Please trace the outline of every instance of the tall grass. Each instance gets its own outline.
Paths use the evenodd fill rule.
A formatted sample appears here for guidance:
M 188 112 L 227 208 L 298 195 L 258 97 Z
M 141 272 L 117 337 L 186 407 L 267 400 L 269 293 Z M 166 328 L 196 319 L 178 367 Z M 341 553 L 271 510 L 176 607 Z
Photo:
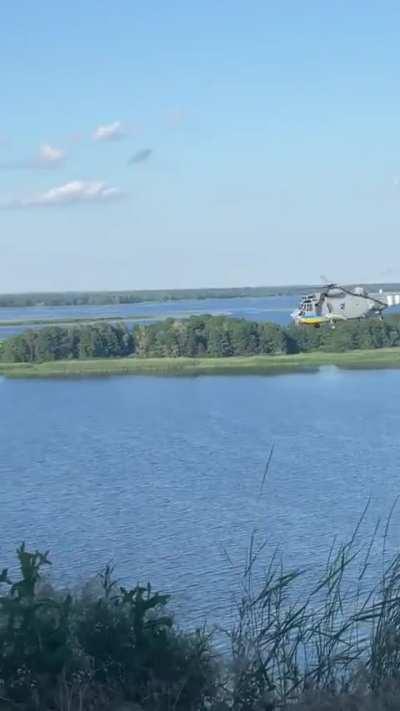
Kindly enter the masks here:
M 387 543 L 391 516 L 385 526 L 377 525 L 371 540 L 364 544 L 361 532 L 365 511 L 348 543 L 334 543 L 324 568 L 312 579 L 309 570 L 286 570 L 277 554 L 272 555 L 260 579 L 259 566 L 267 547 L 258 544 L 254 534 L 251 538 L 234 628 L 225 632 L 231 647 L 223 660 L 215 651 L 212 636 L 206 629 L 181 632 L 171 614 L 169 599 L 147 587 L 124 588 L 118 584 L 109 568 L 99 577 L 99 586 L 94 593 L 73 595 L 54 590 L 46 584 L 42 574 L 49 564 L 48 554 L 28 552 L 23 545 L 18 551 L 21 575 L 17 581 L 10 580 L 7 569 L 0 574 L 0 708 L 57 710 L 130 709 L 141 711 L 254 711 L 281 709 L 342 709 L 346 711 L 400 709 L 400 554 L 387 556 Z M 379 539 L 383 538 L 382 571 L 372 584 L 371 569 Z
M 201 375 L 278 375 L 287 373 L 310 372 L 317 371 L 320 367 L 333 365 L 340 368 L 355 369 L 400 368 L 400 348 L 391 348 L 337 353 L 316 352 L 287 355 L 272 355 L 241 357 L 213 358 L 102 358 L 83 360 L 62 360 L 40 363 L 14 363 L 0 362 L 0 375 L 13 378 L 43 378 L 127 375 L 193 376 Z
M 363 703 L 381 697 L 384 689 L 399 689 L 396 708 L 400 709 L 400 553 L 387 560 L 385 547 L 391 516 L 384 529 L 383 568 L 381 577 L 372 585 L 369 570 L 372 553 L 376 547 L 379 524 L 367 546 L 359 542 L 361 525 L 366 513 L 366 509 L 348 543 L 333 545 L 324 570 L 310 584 L 308 570 L 286 570 L 275 555 L 267 567 L 261 584 L 255 584 L 253 570 L 262 549 L 256 550 L 254 535 L 251 540 L 243 584 L 243 593 L 238 609 L 238 620 L 230 635 L 232 648 L 233 680 L 231 707 L 242 711 L 261 708 L 285 708 L 307 698 L 307 703 L 328 703 L 329 695 L 342 703 L 351 702 L 355 710 L 356 697 Z

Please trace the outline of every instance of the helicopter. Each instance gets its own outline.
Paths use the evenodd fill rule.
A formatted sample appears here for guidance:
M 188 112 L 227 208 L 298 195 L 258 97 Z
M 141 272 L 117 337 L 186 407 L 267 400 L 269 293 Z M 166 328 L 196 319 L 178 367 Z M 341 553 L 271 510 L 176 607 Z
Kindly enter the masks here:
M 329 324 L 333 329 L 338 321 L 358 320 L 376 317 L 382 320 L 384 309 L 400 304 L 400 293 L 393 293 L 385 292 L 381 289 L 378 293 L 369 293 L 364 286 L 347 287 L 332 283 L 322 287 L 320 291 L 303 296 L 298 307 L 291 315 L 295 324 L 301 326 L 306 325 L 318 328 L 324 324 Z

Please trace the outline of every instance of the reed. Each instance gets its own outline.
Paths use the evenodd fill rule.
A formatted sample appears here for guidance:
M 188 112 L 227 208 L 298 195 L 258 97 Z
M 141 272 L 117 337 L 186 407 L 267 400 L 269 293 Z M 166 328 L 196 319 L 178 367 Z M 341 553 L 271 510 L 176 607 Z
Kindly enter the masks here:
M 231 650 L 222 658 L 214 649 L 213 634 L 206 630 L 180 631 L 170 611 L 171 601 L 148 586 L 129 589 L 119 586 L 110 567 L 100 576 L 95 591 L 73 594 L 53 590 L 41 575 L 49 564 L 48 554 L 27 551 L 23 545 L 18 551 L 21 574 L 17 581 L 10 580 L 8 570 L 1 572 L 0 621 L 0 706 L 22 710 L 125 709 L 140 711 L 251 711 L 339 709 L 348 711 L 400 709 L 400 554 L 387 555 L 387 542 L 394 509 L 384 526 L 379 521 L 371 538 L 365 542 L 363 531 L 367 505 L 348 543 L 334 542 L 322 570 L 286 569 L 276 552 L 267 558 L 265 542 L 260 545 L 252 534 L 242 581 L 236 621 L 231 630 L 223 631 Z M 372 581 L 371 572 L 382 539 L 382 572 Z M 260 575 L 260 561 L 267 560 Z
M 388 349 L 362 350 L 339 353 L 317 352 L 288 355 L 267 355 L 226 357 L 180 358 L 140 358 L 136 357 L 120 358 L 103 358 L 84 360 L 64 360 L 39 363 L 14 363 L 0 362 L 0 373 L 9 377 L 31 378 L 104 376 L 121 375 L 170 375 L 179 376 L 208 375 L 275 375 L 300 372 L 317 372 L 319 368 L 326 366 L 334 366 L 345 369 L 372 369 L 387 368 L 391 369 L 400 367 L 400 348 L 386 348 Z

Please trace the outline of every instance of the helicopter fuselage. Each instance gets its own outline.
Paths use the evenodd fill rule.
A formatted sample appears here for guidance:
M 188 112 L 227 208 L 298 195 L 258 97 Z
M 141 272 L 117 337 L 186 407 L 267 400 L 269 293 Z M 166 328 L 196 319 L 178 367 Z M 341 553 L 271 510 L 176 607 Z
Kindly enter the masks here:
M 400 295 L 384 293 L 370 294 L 362 287 L 356 287 L 351 290 L 338 287 L 333 287 L 323 291 L 305 295 L 302 299 L 298 307 L 292 314 L 292 318 L 297 325 L 305 325 L 318 327 L 325 323 L 332 324 L 338 321 L 365 319 L 375 317 L 381 317 L 384 310 L 389 307 L 400 303 Z

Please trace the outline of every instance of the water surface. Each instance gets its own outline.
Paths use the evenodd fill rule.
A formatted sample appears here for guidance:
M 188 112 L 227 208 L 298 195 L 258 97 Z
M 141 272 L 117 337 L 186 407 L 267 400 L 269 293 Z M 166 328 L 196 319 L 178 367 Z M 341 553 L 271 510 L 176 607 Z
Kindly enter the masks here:
M 261 298 L 255 297 L 244 297 L 228 299 L 213 299 L 161 302 L 92 306 L 88 305 L 80 306 L 63 306 L 51 307 L 43 306 L 12 308 L 0 308 L 0 321 L 8 321 L 45 319 L 50 322 L 58 319 L 75 318 L 122 317 L 127 319 L 135 317 L 134 323 L 146 322 L 169 317 L 182 318 L 198 314 L 207 314 L 241 317 L 254 320 L 270 320 L 283 325 L 289 322 L 291 313 L 296 305 L 299 297 L 293 295 Z M 11 326 L 0 326 L 0 340 L 23 332 L 27 329 L 27 325 L 15 325 Z
M 95 573 L 112 558 L 123 581 L 151 580 L 159 588 L 175 593 L 175 604 L 184 620 L 228 621 L 252 530 L 257 527 L 259 539 L 267 538 L 270 551 L 278 546 L 288 565 L 308 565 L 323 559 L 334 535 L 349 535 L 369 495 L 373 502 L 366 528 L 371 529 L 378 515 L 386 515 L 395 497 L 400 493 L 400 408 L 396 394 L 400 387 L 400 371 L 343 372 L 328 368 L 316 375 L 301 374 L 271 377 L 235 376 L 184 378 L 123 377 L 96 379 L 24 381 L 0 380 L 0 533 L 0 566 L 11 563 L 15 546 L 23 540 L 40 549 L 50 548 L 58 580 L 74 582 Z M 267 455 L 272 443 L 276 446 L 272 466 L 261 495 L 259 491 Z M 399 543 L 399 525 L 393 520 L 393 546 Z

